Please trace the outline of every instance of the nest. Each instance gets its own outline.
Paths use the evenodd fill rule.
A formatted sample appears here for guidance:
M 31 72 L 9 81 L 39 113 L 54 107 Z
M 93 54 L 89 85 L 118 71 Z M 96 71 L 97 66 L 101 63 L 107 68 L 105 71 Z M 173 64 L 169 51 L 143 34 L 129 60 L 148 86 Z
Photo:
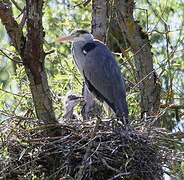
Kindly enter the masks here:
M 16 136 L 17 137 L 9 141 L 4 141 L 1 147 L 6 147 L 7 156 L 10 160 L 6 163 L 1 163 L 1 173 L 5 179 L 13 179 L 33 177 L 40 179 L 85 180 L 111 180 L 115 179 L 136 180 L 140 180 L 163 179 L 163 170 L 162 166 L 166 163 L 166 157 L 164 151 L 158 147 L 158 143 L 156 140 L 156 135 L 151 135 L 147 132 L 143 132 L 130 126 L 129 127 L 125 127 L 118 123 L 110 120 L 97 120 L 97 123 L 91 121 L 86 123 L 78 121 L 73 122 L 64 122 L 66 123 L 59 126 L 66 130 L 64 135 L 56 137 L 41 137 L 41 134 L 44 130 L 44 126 L 39 126 L 39 128 L 26 129 L 22 126 L 18 126 L 16 133 L 13 134 L 12 138 Z

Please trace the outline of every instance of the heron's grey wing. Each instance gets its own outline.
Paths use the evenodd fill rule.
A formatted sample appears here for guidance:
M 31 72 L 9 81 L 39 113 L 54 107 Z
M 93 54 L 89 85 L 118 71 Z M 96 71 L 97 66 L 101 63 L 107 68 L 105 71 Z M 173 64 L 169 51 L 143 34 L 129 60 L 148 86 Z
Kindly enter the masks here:
M 84 67 L 83 72 L 85 79 L 86 82 L 90 91 L 94 93 L 97 97 L 103 101 L 107 101 L 106 102 L 116 113 L 116 106 L 118 102 L 123 100 L 122 98 L 126 99 L 125 98 L 125 90 L 124 83 L 121 77 L 120 71 L 115 59 L 111 53 L 105 45 L 97 41 L 98 42 L 93 41 L 96 45 L 96 47 L 92 50 L 87 53 L 85 57 L 86 58 Z

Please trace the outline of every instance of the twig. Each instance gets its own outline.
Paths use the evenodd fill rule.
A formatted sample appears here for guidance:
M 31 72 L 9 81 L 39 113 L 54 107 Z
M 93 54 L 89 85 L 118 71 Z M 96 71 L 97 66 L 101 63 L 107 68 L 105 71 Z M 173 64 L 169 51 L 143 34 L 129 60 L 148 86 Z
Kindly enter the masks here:
M 55 127 L 61 127 L 72 130 L 75 130 L 74 126 L 73 128 L 70 126 L 65 125 L 61 124 L 57 123 L 59 124 L 50 124 L 40 125 L 40 126 L 29 129 L 30 130 L 41 130 L 50 128 Z
M 5 56 L 12 61 L 16 62 L 17 63 L 24 63 L 21 61 L 19 61 L 12 58 L 8 55 L 1 49 L 0 48 L 0 52 Z
M 138 85 L 146 79 L 149 78 L 150 75 L 156 71 L 154 70 L 152 70 L 152 71 L 148 73 L 148 74 L 137 83 L 136 84 L 133 88 L 132 86 L 132 89 L 136 88 Z
M 55 50 L 51 50 L 47 52 L 45 52 L 45 56 L 51 54 L 55 52 Z
M 2 110 L 0 110 L 0 114 L 2 114 L 9 117 L 14 118 L 21 120 L 34 120 L 34 118 L 30 118 L 16 115 L 14 114 L 8 113 Z
M 161 104 L 160 106 L 161 108 L 165 108 L 168 107 L 166 108 L 177 109 L 184 109 L 184 105 L 178 104 Z
M 78 6 L 83 5 L 84 7 L 88 5 L 91 1 L 92 0 L 84 0 L 80 2 L 74 6 L 74 8 Z
M 19 24 L 21 30 L 24 26 L 27 18 L 26 9 L 25 7 L 22 12 L 23 14 L 23 16 Z M 20 13 L 19 17 L 21 15 Z
M 31 95 L 31 93 L 26 93 L 22 95 L 13 93 L 8 91 L 1 88 L 0 87 L 0 91 L 2 91 L 6 93 L 10 94 L 14 96 L 17 96 L 23 98 L 27 98 L 26 95 Z
M 102 161 L 105 166 L 109 169 L 118 173 L 122 172 L 120 170 L 113 167 L 108 164 L 105 159 L 101 158 Z
M 107 179 L 108 180 L 113 180 L 121 176 L 127 176 L 132 174 L 128 172 L 129 173 L 120 173 L 116 175 L 111 178 Z
M 15 0 L 11 0 L 12 2 L 18 10 L 22 12 L 23 10 L 17 3 Z

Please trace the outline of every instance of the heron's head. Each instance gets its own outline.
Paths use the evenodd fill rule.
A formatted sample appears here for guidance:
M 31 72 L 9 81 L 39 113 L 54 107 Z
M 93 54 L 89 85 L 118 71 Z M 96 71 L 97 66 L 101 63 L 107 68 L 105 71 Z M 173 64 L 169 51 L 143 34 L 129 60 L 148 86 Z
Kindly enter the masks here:
M 57 42 L 68 40 L 75 42 L 78 41 L 84 41 L 88 40 L 93 39 L 93 35 L 88 32 L 89 31 L 83 30 L 77 29 L 79 30 L 73 30 L 69 35 L 57 38 L 52 41 Z

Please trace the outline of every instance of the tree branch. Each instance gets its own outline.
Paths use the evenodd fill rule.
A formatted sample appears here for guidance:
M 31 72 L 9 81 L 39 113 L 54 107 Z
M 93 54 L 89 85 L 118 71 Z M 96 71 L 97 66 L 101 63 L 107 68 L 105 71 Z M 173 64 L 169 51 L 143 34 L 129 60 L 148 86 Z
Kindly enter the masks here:
M 11 0 L 11 1 L 15 6 L 18 10 L 22 12 L 24 10 L 21 8 L 20 7 L 15 0 Z
M 161 104 L 160 107 L 163 108 L 168 108 L 166 107 L 173 109 L 184 109 L 184 105 L 170 104 Z
M 22 61 L 16 60 L 12 58 L 8 55 L 1 49 L 0 48 L 0 52 L 6 57 L 12 61 L 18 63 L 24 63 Z
M 18 24 L 14 18 L 13 16 L 11 2 L 10 4 L 9 0 L 4 0 L 0 1 L 0 18 L 2 22 L 3 26 L 4 25 L 11 40 L 12 45 L 14 46 L 20 55 L 21 55 L 22 50 L 24 47 L 25 37 L 24 39 L 23 33 L 20 29 L 19 25 Z

